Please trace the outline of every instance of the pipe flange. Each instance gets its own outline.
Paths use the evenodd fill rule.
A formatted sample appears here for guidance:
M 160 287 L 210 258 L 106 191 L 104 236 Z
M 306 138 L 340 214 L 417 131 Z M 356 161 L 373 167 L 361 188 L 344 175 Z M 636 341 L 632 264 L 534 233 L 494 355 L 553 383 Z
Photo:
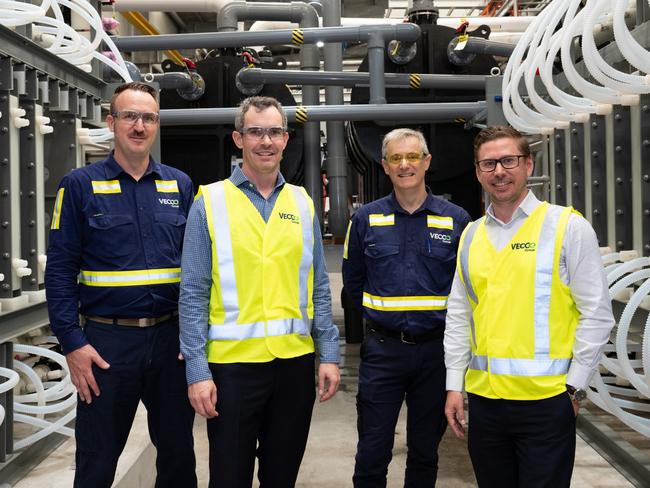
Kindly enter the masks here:
M 473 53 L 466 53 L 463 49 L 464 45 L 467 41 L 469 36 L 465 35 L 454 37 L 449 43 L 447 47 L 447 55 L 450 62 L 456 66 L 467 66 L 473 62 L 477 55 Z
M 241 82 L 238 76 L 235 79 L 235 84 L 237 89 L 243 94 L 247 96 L 253 96 L 259 94 L 264 87 L 264 84 L 250 84 Z
M 190 89 L 185 90 L 177 89 L 177 92 L 180 97 L 187 101 L 195 101 L 202 97 L 205 92 L 205 81 L 199 73 L 195 72 L 190 72 L 189 74 L 192 79 L 193 85 Z
M 395 40 L 389 42 L 387 50 L 388 57 L 393 64 L 402 65 L 406 64 L 414 59 L 417 53 L 417 43 L 406 43 Z

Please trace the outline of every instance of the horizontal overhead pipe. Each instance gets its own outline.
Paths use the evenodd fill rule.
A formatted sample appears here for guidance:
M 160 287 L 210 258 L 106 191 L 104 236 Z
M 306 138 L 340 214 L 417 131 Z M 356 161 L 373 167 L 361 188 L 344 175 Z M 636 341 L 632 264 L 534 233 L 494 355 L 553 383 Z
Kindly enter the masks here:
M 216 48 L 238 47 L 244 45 L 293 44 L 297 46 L 319 42 L 365 42 L 379 37 L 386 41 L 390 40 L 413 41 L 417 40 L 421 32 L 418 25 L 407 23 L 392 25 L 369 25 L 353 27 L 330 27 L 280 30 L 265 32 L 217 32 L 148 36 L 117 36 L 112 38 L 118 48 L 122 51 L 144 51 L 174 49 Z
M 301 122 L 310 121 L 330 121 L 334 120 L 357 121 L 378 121 L 393 122 L 397 124 L 405 124 L 411 122 L 435 122 L 446 121 L 464 117 L 471 117 L 486 108 L 486 101 L 473 102 L 386 104 L 352 105 L 324 105 L 284 107 L 289 121 L 295 122 L 298 114 Z M 162 126 L 181 125 L 233 124 L 238 108 L 202 108 L 180 109 L 165 109 L 160 111 L 160 118 Z
M 467 41 L 467 42 L 462 50 L 464 53 L 479 54 L 484 54 L 496 56 L 509 57 L 515 49 L 516 44 L 511 44 L 485 39 L 478 37 L 470 36 Z
M 259 20 L 280 20 L 300 23 L 300 27 L 319 27 L 318 15 L 314 7 L 303 2 L 292 2 L 288 3 L 272 2 L 255 3 L 245 2 L 233 2 L 224 6 L 219 12 L 217 18 L 217 29 L 219 32 L 232 31 L 236 31 L 240 20 L 250 21 Z
M 292 70 L 280 70 L 253 68 L 242 68 L 237 75 L 237 80 L 243 84 L 257 85 L 262 84 L 284 84 L 331 86 L 369 86 L 371 77 L 369 73 L 359 72 L 338 72 L 328 71 L 308 72 Z M 422 88 L 481 90 L 485 88 L 487 75 L 465 75 L 398 73 L 385 73 L 384 78 L 386 87 Z

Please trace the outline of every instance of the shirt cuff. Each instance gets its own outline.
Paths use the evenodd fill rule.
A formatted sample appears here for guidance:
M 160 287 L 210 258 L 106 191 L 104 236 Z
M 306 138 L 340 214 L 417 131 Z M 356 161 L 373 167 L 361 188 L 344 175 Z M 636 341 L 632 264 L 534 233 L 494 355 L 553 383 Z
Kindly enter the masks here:
M 67 331 L 62 335 L 57 335 L 57 337 L 64 353 L 67 354 L 72 352 L 88 344 L 88 341 L 82 329 L 78 326 L 74 327 Z
M 317 344 L 318 349 L 319 353 L 319 358 L 321 363 L 334 363 L 338 364 L 340 361 L 340 349 L 338 340 L 334 341 L 322 341 Z
M 569 370 L 566 381 L 566 383 L 578 389 L 587 389 L 595 370 L 580 364 L 572 360 Z
M 447 369 L 446 376 L 446 391 L 463 391 L 464 387 L 465 370 L 459 370 Z
M 186 357 L 186 379 L 188 385 L 202 381 L 214 379 L 209 368 L 207 358 L 204 356 L 200 356 L 188 360 Z

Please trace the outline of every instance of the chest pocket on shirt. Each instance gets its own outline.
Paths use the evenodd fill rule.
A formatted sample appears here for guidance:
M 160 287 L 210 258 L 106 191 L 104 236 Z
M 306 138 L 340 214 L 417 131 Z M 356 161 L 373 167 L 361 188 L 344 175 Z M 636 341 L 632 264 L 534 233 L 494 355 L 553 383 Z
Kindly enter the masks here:
M 385 279 L 388 276 L 394 273 L 395 267 L 400 263 L 397 263 L 400 249 L 400 245 L 381 244 L 383 245 L 370 245 L 364 248 L 364 252 L 366 259 L 366 266 L 369 273 L 381 279 Z
M 155 235 L 157 239 L 157 244 L 160 251 L 173 260 L 178 259 L 180 255 L 186 222 L 186 217 L 180 213 L 162 212 L 157 212 L 154 214 L 155 226 Z
M 91 229 L 89 245 L 98 250 L 98 253 L 107 258 L 117 258 L 131 255 L 136 251 L 138 235 L 132 216 L 125 214 L 113 214 L 109 215 L 94 216 L 88 218 L 88 224 Z
M 455 246 L 449 245 L 434 245 L 428 247 L 422 246 L 420 249 L 421 262 L 424 267 L 425 273 L 418 274 L 418 278 L 425 289 L 430 289 L 432 282 L 435 286 L 432 292 L 443 294 L 448 294 L 455 271 L 456 259 L 456 250 Z

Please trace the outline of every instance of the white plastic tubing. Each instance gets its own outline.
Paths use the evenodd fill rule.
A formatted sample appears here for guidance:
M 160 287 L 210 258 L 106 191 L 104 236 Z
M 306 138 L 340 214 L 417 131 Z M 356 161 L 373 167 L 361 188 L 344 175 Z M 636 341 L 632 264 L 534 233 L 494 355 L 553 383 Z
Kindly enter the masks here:
M 28 24 L 32 25 L 35 40 L 40 40 L 44 48 L 88 73 L 91 69 L 91 59 L 97 59 L 107 65 L 121 76 L 127 82 L 132 80 L 121 54 L 103 28 L 100 15 L 87 0 L 42 0 L 39 5 L 10 0 L 0 0 L 0 24 L 10 27 L 14 27 Z M 65 23 L 60 6 L 67 7 L 87 23 L 90 27 L 93 34 L 91 39 L 87 39 Z M 107 129 L 101 129 L 98 133 L 91 135 L 89 143 L 103 142 L 112 138 L 112 133 Z M 115 61 L 97 50 L 103 41 L 115 58 Z M 49 10 L 52 16 L 46 15 Z
M 639 94 L 650 93 L 650 53 L 634 40 L 625 22 L 625 16 L 629 6 L 629 0 L 588 0 L 582 9 L 580 0 L 553 0 L 533 21 L 523 35 L 512 54 L 505 70 L 502 87 L 504 113 L 509 123 L 522 132 L 549 134 L 555 129 L 567 128 L 570 122 L 585 122 L 591 114 L 611 114 L 613 104 L 630 105 L 639 104 Z M 640 72 L 634 73 L 622 72 L 607 64 L 598 52 L 594 38 L 594 28 L 598 25 L 613 25 L 615 42 L 626 60 Z M 576 70 L 571 51 L 576 37 L 582 37 L 582 52 L 586 68 L 597 83 L 587 80 Z M 563 71 L 570 85 L 580 96 L 567 93 L 555 85 L 553 77 L 553 68 L 558 54 L 561 60 Z M 548 94 L 546 100 L 538 92 L 539 80 Z M 520 92 L 524 85 L 529 101 L 524 101 Z
M 594 404 L 619 418 L 626 425 L 646 436 L 650 436 L 650 419 L 646 417 L 650 409 L 650 344 L 650 317 L 640 330 L 631 330 L 631 321 L 640 306 L 647 309 L 650 299 L 650 257 L 637 258 L 621 263 L 622 253 L 613 253 L 603 257 L 610 291 L 610 298 L 621 297 L 627 302 L 614 330 L 611 343 L 605 347 L 605 356 L 601 362 L 600 369 L 592 380 L 588 396 Z M 629 359 L 632 354 L 635 358 Z
M 35 431 L 26 437 L 16 441 L 14 445 L 15 449 L 21 449 L 34 443 L 55 432 L 69 436 L 74 436 L 74 431 L 65 425 L 75 418 L 76 392 L 71 382 L 68 367 L 64 357 L 58 353 L 46 348 L 28 345 L 14 344 L 14 352 L 45 357 L 59 364 L 65 373 L 60 381 L 43 382 L 31 367 L 19 361 L 14 362 L 15 369 L 24 375 L 34 386 L 36 393 L 14 396 L 14 421 L 28 424 L 34 427 Z M 46 420 L 45 415 L 58 414 L 55 421 Z M 0 375 L 7 377 L 4 369 L 0 367 Z M 8 382 L 0 385 L 0 393 L 6 386 Z M 14 371 L 6 370 L 14 374 L 18 376 Z

